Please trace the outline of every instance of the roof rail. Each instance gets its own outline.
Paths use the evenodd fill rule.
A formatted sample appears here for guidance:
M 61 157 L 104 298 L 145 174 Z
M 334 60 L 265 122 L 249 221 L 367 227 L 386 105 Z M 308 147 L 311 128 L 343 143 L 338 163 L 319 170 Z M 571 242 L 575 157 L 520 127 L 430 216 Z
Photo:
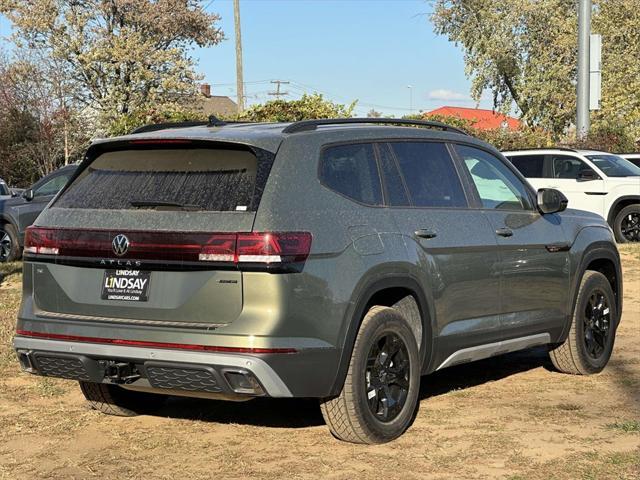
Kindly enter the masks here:
M 287 134 L 315 130 L 318 126 L 327 125 L 360 124 L 368 124 L 406 125 L 421 126 L 440 129 L 444 131 L 448 131 L 468 135 L 464 130 L 437 121 L 402 119 L 378 118 L 339 118 L 337 119 L 318 119 L 297 121 L 284 128 L 282 132 Z
M 137 128 L 133 130 L 130 134 L 135 134 L 144 133 L 167 129 L 178 128 L 185 128 L 197 126 L 204 126 L 210 123 L 207 121 L 185 121 L 181 122 L 170 122 L 151 124 L 145 125 Z
M 573 148 L 567 147 L 556 146 L 554 147 L 541 147 L 527 148 L 523 148 L 511 150 L 503 150 L 506 151 L 514 151 L 512 152 L 521 151 L 529 151 L 550 150 L 558 150 L 572 152 L 577 154 L 578 150 Z
M 219 126 L 223 126 L 229 123 L 241 123 L 239 122 L 229 122 L 219 119 L 213 115 L 210 115 L 207 121 L 192 121 L 168 122 L 144 125 L 133 130 L 130 134 L 134 134 L 150 132 L 167 129 L 178 128 L 185 128 L 199 126 L 207 126 L 212 127 Z

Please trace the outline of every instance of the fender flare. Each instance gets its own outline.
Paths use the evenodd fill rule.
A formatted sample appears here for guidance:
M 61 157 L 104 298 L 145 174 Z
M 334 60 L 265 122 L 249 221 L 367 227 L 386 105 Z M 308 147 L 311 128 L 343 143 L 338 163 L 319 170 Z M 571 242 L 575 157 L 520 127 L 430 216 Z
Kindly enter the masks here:
M 343 346 L 341 350 L 337 373 L 331 391 L 331 395 L 339 395 L 346 378 L 356 337 L 369 302 L 377 292 L 391 288 L 404 288 L 410 291 L 417 303 L 422 320 L 422 346 L 420 354 L 421 358 L 421 373 L 424 373 L 433 361 L 434 355 L 434 313 L 430 307 L 434 303 L 428 302 L 423 290 L 418 281 L 409 276 L 391 275 L 373 281 L 362 290 L 357 299 L 347 311 L 345 315 L 346 329 Z
M 572 299 L 571 312 L 568 318 L 561 336 L 558 343 L 565 341 L 569 333 L 573 319 L 577 301 L 577 295 L 583 277 L 589 264 L 596 260 L 610 260 L 614 265 L 616 270 L 617 312 L 620 320 L 622 314 L 623 300 L 623 281 L 619 255 L 616 249 L 612 244 L 605 242 L 598 242 L 588 247 L 583 254 L 578 267 L 576 271 L 575 278 L 576 279 L 571 287 L 571 294 L 570 298 Z
M 616 199 L 616 200 L 612 205 L 609 210 L 607 218 L 607 223 L 611 226 L 613 226 L 613 222 L 615 221 L 615 217 L 613 213 L 621 202 L 628 200 L 635 200 L 640 205 L 640 195 L 625 195 L 627 196 L 622 196 Z

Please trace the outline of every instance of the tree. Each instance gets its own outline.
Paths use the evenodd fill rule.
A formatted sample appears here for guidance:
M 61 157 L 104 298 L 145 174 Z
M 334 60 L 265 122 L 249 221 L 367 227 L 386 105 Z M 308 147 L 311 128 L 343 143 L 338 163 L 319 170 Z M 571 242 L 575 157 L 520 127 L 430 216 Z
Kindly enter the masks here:
M 87 122 L 66 98 L 66 84 L 53 66 L 22 54 L 22 60 L 11 61 L 5 56 L 0 56 L 0 167 L 6 180 L 16 185 L 25 185 L 63 165 L 79 158 L 88 141 Z
M 436 0 L 432 19 L 437 33 L 444 35 L 463 48 L 467 73 L 472 79 L 472 96 L 478 101 L 484 90 L 491 90 L 495 108 L 506 113 L 515 104 L 527 124 L 548 129 L 559 138 L 574 120 L 576 107 L 577 45 L 577 9 L 575 0 Z M 593 118 L 603 121 L 623 118 L 631 122 L 628 127 L 640 135 L 639 99 L 630 93 L 629 82 L 639 82 L 640 58 L 638 54 L 640 21 L 636 0 L 595 0 L 594 31 L 603 34 L 603 109 Z
M 289 122 L 307 119 L 334 118 L 351 117 L 357 102 L 356 100 L 349 105 L 337 104 L 323 98 L 321 94 L 315 93 L 310 95 L 305 94 L 299 100 L 276 100 L 253 106 L 246 110 L 239 119 L 242 120 L 258 122 Z
M 223 39 L 223 33 L 216 25 L 220 17 L 204 12 L 200 0 L 84 0 L 80 1 L 46 0 L 0 0 L 0 11 L 12 21 L 15 30 L 14 39 L 17 44 L 38 50 L 58 63 L 78 86 L 76 93 L 77 100 L 87 107 L 96 110 L 103 125 L 115 120 L 120 116 L 164 104 L 188 104 L 195 94 L 198 77 L 194 70 L 195 62 L 188 54 L 188 49 L 195 44 L 201 47 L 215 45 Z

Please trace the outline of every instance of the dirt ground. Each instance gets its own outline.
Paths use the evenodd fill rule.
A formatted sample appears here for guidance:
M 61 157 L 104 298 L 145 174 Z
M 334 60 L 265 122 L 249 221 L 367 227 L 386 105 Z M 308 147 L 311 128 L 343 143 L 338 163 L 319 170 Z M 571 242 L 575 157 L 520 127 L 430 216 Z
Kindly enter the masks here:
M 617 479 L 640 479 L 640 247 L 621 247 L 625 279 L 625 304 L 612 361 L 602 374 L 591 377 L 569 376 L 553 372 L 544 350 L 536 349 L 444 370 L 422 379 L 420 407 L 415 422 L 405 435 L 393 443 L 371 447 L 341 443 L 330 437 L 315 401 L 258 399 L 243 404 L 173 398 L 157 416 L 127 418 L 108 417 L 86 408 L 76 383 L 35 377 L 20 372 L 9 345 L 19 300 L 20 264 L 4 265 L 0 270 L 10 274 L 0 287 L 0 479 L 45 478 L 85 479 L 296 478 L 390 478 Z

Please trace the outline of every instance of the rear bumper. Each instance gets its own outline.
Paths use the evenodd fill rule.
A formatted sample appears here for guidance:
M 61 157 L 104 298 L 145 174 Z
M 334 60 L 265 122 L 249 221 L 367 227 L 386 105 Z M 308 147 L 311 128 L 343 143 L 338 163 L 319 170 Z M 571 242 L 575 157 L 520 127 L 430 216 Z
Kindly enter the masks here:
M 15 336 L 13 343 L 23 369 L 33 374 L 101 383 L 115 383 L 134 388 L 149 388 L 160 393 L 181 393 L 187 395 L 191 392 L 196 396 L 207 393 L 242 397 L 260 396 L 293 397 L 292 392 L 282 379 L 266 361 L 255 356 L 232 354 L 182 351 L 113 345 L 105 345 Z

